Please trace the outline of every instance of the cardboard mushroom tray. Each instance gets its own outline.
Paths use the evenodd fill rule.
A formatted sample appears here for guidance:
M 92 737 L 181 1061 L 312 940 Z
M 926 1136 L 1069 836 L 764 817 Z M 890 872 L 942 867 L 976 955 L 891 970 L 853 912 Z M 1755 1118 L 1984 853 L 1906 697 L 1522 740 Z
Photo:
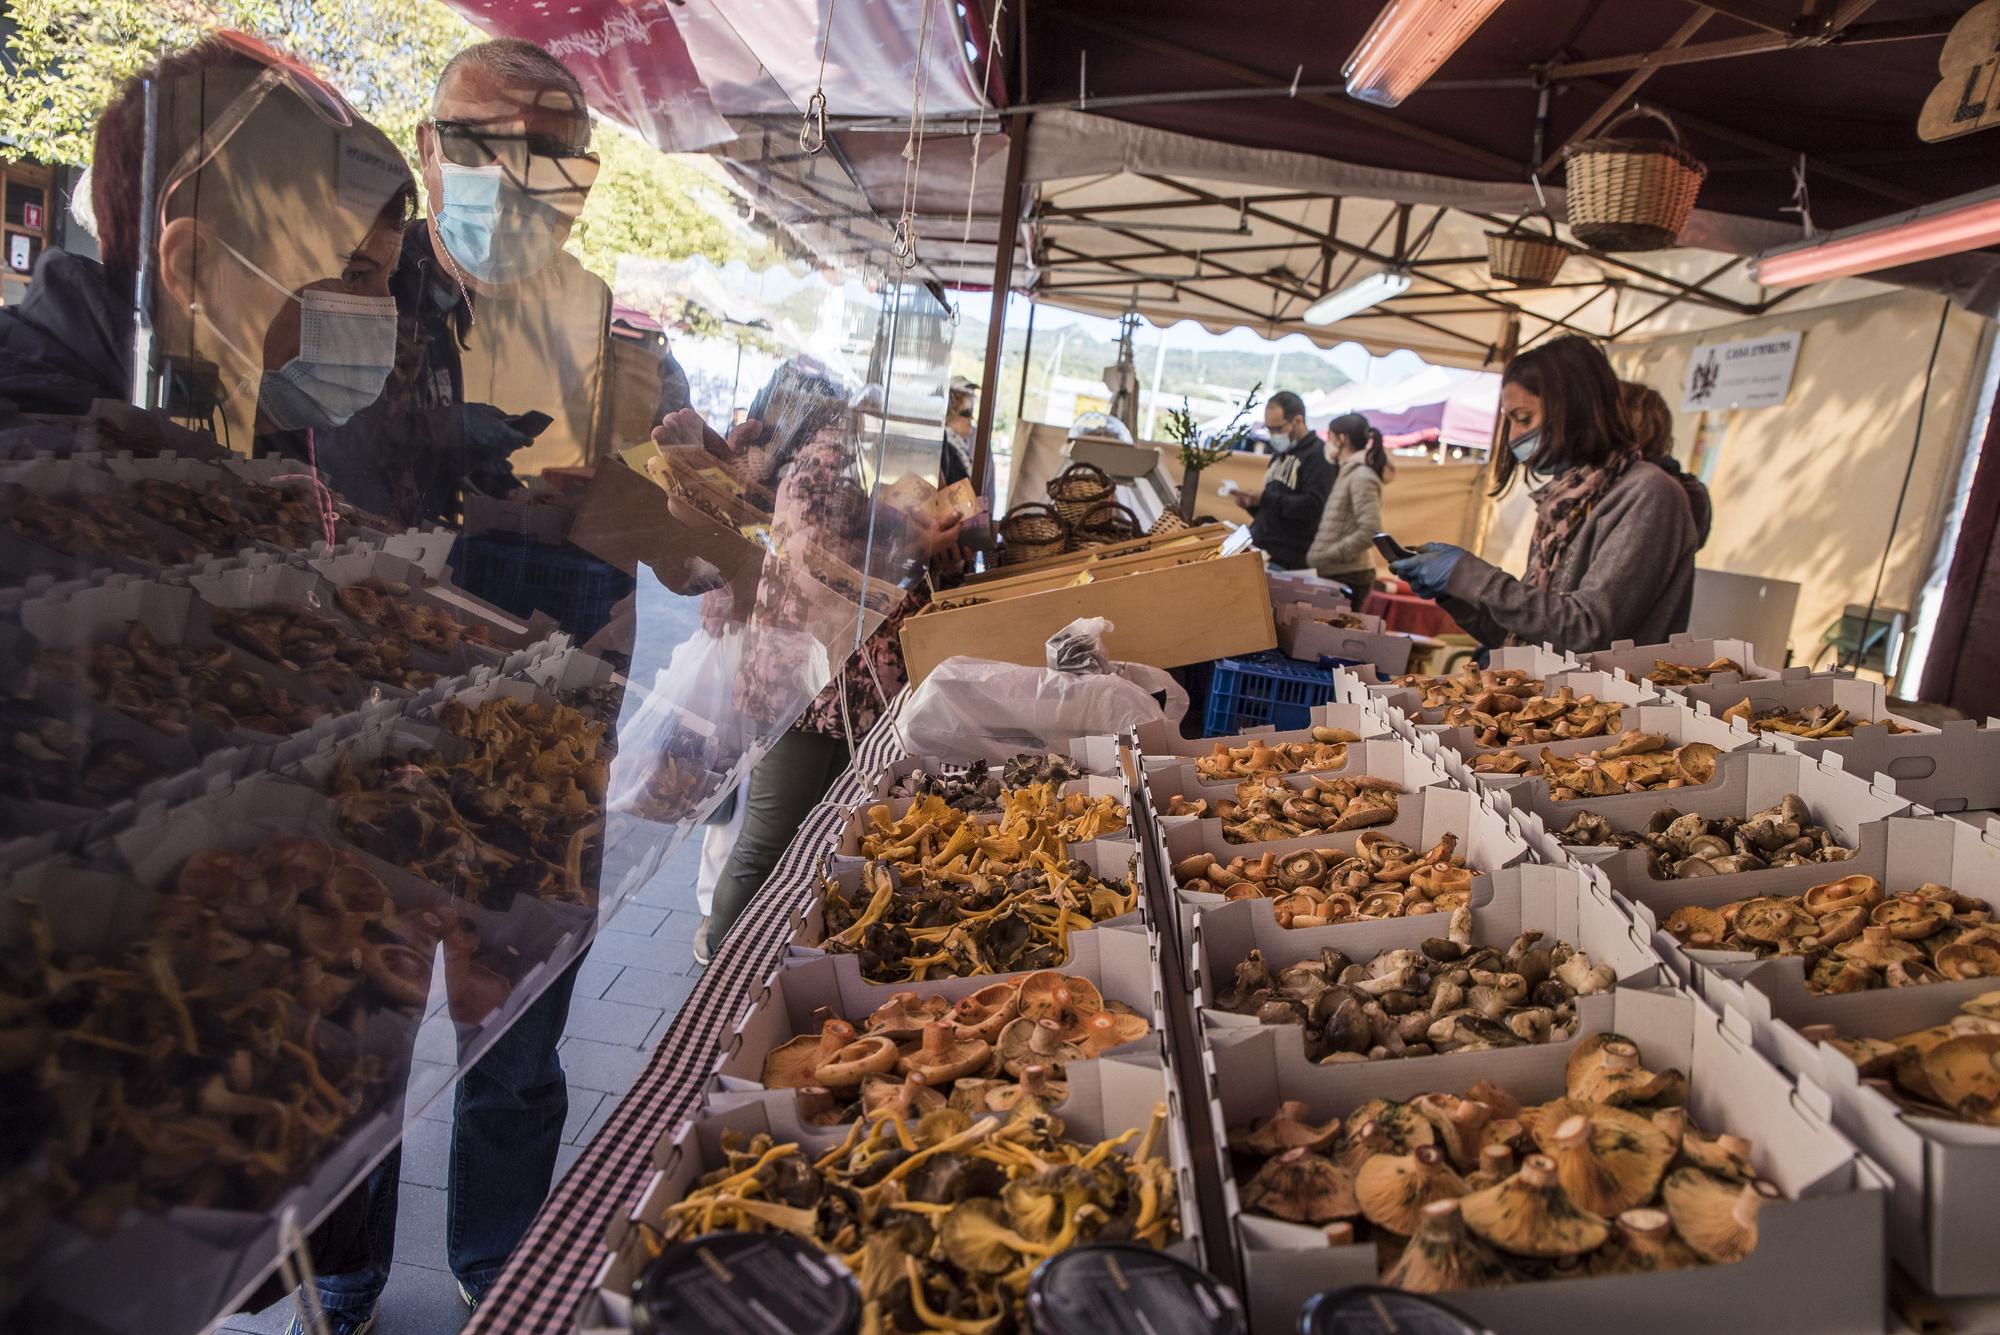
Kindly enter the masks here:
M 1538 947 L 1566 944 L 1584 953 L 1593 969 L 1609 969 L 1612 984 L 1593 978 L 1592 986 L 1657 986 L 1671 981 L 1655 948 L 1603 885 L 1578 869 L 1523 863 L 1495 872 L 1491 897 L 1471 910 L 1471 945 L 1508 950 L 1525 931 L 1539 932 Z M 1299 962 L 1320 960 L 1322 950 L 1336 950 L 1353 963 L 1364 965 L 1384 951 L 1422 948 L 1426 941 L 1447 935 L 1444 914 L 1358 922 L 1291 930 L 1278 925 L 1269 900 L 1231 902 L 1197 913 L 1193 939 L 1193 1002 L 1205 1024 L 1223 1029 L 1260 1026 L 1259 1018 L 1229 1010 L 1220 1001 L 1236 983 L 1240 967 L 1255 953 L 1273 976 Z
M 878 1009 L 906 998 L 955 1003 L 991 988 L 1017 987 L 1036 970 L 902 984 L 867 984 L 852 954 L 791 957 L 768 978 L 724 1043 L 704 1097 L 710 1112 L 749 1101 L 764 1102 L 780 1139 L 795 1139 L 819 1128 L 805 1120 L 800 1088 L 764 1085 L 767 1057 L 784 1045 L 819 1034 L 824 1021 L 841 1019 L 863 1034 Z M 1084 981 L 1105 1001 L 1129 1006 L 1145 1023 L 1145 1032 L 1092 1059 L 1073 1057 L 1061 1063 L 1061 1071 L 1112 1055 L 1163 1057 L 1166 1038 L 1155 935 L 1135 922 L 1075 934 L 1068 963 L 1048 972 Z M 1000 1036 L 980 1036 L 989 1048 L 1007 1050 Z M 939 1095 L 950 1094 L 954 1082 L 932 1082 Z M 892 1072 L 885 1077 L 900 1083 L 903 1077 Z
M 1227 902 L 1222 894 L 1183 890 L 1173 872 L 1176 865 L 1192 855 L 1206 853 L 1225 863 L 1241 855 L 1259 859 L 1267 852 L 1280 859 L 1292 852 L 1327 849 L 1351 856 L 1365 835 L 1386 836 L 1421 853 L 1436 846 L 1447 834 L 1455 837 L 1455 855 L 1479 874 L 1473 876 L 1470 903 L 1476 909 L 1490 900 L 1493 873 L 1530 858 L 1530 845 L 1485 795 L 1436 785 L 1400 796 L 1396 820 L 1372 829 L 1340 833 L 1322 832 L 1296 839 L 1254 844 L 1231 844 L 1223 838 L 1219 821 L 1212 818 L 1154 821 L 1161 868 L 1169 880 L 1170 897 L 1182 945 L 1192 944 L 1195 913 Z M 1429 914 L 1414 915 L 1440 928 L 1445 919 Z M 1191 967 L 1188 982 L 1192 986 L 1193 951 L 1183 952 Z
M 1814 743 L 1782 735 L 1766 735 L 1767 744 L 1778 751 L 1799 753 L 1836 752 L 1847 773 L 1863 776 L 1885 776 L 1894 781 L 1898 795 L 1941 814 L 1960 815 L 1980 826 L 2000 807 L 2000 727 L 1992 720 L 1955 719 L 1935 728 L 1894 735 L 1881 728 L 1862 728 L 1851 739 Z
M 867 786 L 857 805 L 863 808 L 874 803 L 891 803 L 908 800 L 908 794 L 897 796 L 895 790 L 920 771 L 935 778 L 962 778 L 979 769 L 983 762 L 966 763 L 932 756 L 904 756 L 882 768 Z M 1023 752 L 1022 755 L 1063 754 L 1070 762 L 1070 768 L 1079 771 L 1079 777 L 1058 785 L 1059 794 L 1087 792 L 1087 780 L 1096 778 L 1121 787 L 1125 781 L 1116 763 L 1100 769 L 1087 768 L 1080 760 L 1061 752 L 1047 753 Z M 1009 765 L 985 763 L 983 771 L 991 785 L 997 785 L 1001 796 L 970 806 L 948 799 L 955 806 L 981 816 L 996 816 L 1000 809 L 997 804 L 1009 789 L 1004 780 Z M 1014 788 L 1027 786 L 1015 783 Z
M 925 799 L 905 797 L 856 804 L 829 853 L 829 866 L 835 869 L 865 859 L 862 842 L 875 823 L 877 813 L 890 822 L 901 822 L 909 811 Z M 1062 785 L 1057 794 L 1059 799 L 1077 797 L 1093 803 L 1107 798 L 1125 812 L 1123 824 L 1091 839 L 1069 841 L 1073 850 L 1099 840 L 1129 841 L 1134 838 L 1131 793 L 1122 775 L 1108 777 L 1091 776 Z M 1000 813 L 953 813 L 953 817 L 964 816 L 966 823 L 980 827 L 987 833 L 1004 819 Z
M 1407 633 L 1392 632 L 1378 628 L 1340 628 L 1309 615 L 1311 610 L 1292 605 L 1279 609 L 1276 632 L 1279 650 L 1290 658 L 1314 664 L 1325 658 L 1369 666 L 1379 672 L 1393 675 L 1408 671 L 1420 648 L 1433 647 L 1436 641 L 1421 640 Z
M 341 604 L 351 618 L 370 625 L 376 600 L 395 605 L 381 613 L 384 628 L 396 628 L 403 607 L 423 628 L 424 634 L 452 641 L 475 660 L 493 664 L 548 639 L 558 627 L 542 612 L 523 620 L 452 585 L 439 581 L 420 560 L 428 551 L 413 539 L 410 543 L 353 544 L 309 558 L 306 563 L 340 590 L 376 580 L 393 591 L 371 598 L 355 594 Z M 412 640 L 418 637 L 406 624 L 402 632 Z
M 1618 711 L 1619 717 L 1615 727 L 1607 725 L 1598 735 L 1613 735 L 1629 725 L 1626 719 L 1634 706 L 1660 703 L 1667 698 L 1649 684 L 1613 674 L 1579 669 L 1554 673 L 1538 679 L 1540 684 L 1519 698 L 1525 700 L 1558 697 L 1566 690 L 1578 702 L 1587 697 Z M 1445 719 L 1452 706 L 1423 706 L 1421 693 L 1407 688 L 1383 698 L 1396 703 L 1407 729 L 1418 736 L 1459 732 L 1464 725 L 1449 724 Z M 1518 745 L 1534 747 L 1571 738 L 1552 738 L 1549 742 L 1501 743 L 1497 746 Z M 1474 749 L 1496 749 L 1474 742 Z M 1495 711 L 1496 720 L 1512 717 Z
M 1434 756 L 1460 784 L 1491 790 L 1502 809 L 1513 809 L 1540 796 L 1545 799 L 1552 785 L 1542 774 L 1544 752 L 1569 761 L 1598 755 L 1619 745 L 1623 733 L 1638 732 L 1664 738 L 1666 751 L 1692 743 L 1705 744 L 1725 753 L 1759 748 L 1757 736 L 1675 703 L 1635 704 L 1624 708 L 1620 732 L 1608 735 L 1499 747 L 1482 746 L 1473 727 L 1418 729 L 1417 745 L 1428 755 Z M 1507 774 L 1475 768 L 1481 758 L 1510 750 L 1529 762 L 1526 774 Z M 1683 789 L 1659 789 L 1662 794 Z
M 87 455 L 62 458 L 40 457 L 0 466 L 0 528 L 7 538 L 0 560 L 0 581 L 18 585 L 36 576 L 75 579 L 106 572 L 155 577 L 224 552 L 209 552 L 205 544 L 134 509 L 124 485 Z M 30 535 L 52 521 L 69 530 L 61 536 L 47 532 Z
M 1616 641 L 1609 649 L 1582 655 L 1583 665 L 1593 670 L 1622 673 L 1636 681 L 1647 681 L 1664 691 L 1679 690 L 1679 685 L 1659 679 L 1658 667 L 1660 663 L 1692 668 L 1703 668 L 1722 660 L 1734 661 L 1742 670 L 1739 676 L 1744 679 L 1769 679 L 1779 674 L 1755 663 L 1753 646 L 1747 641 L 1723 638 L 1699 638 L 1683 633 L 1672 636 L 1668 642 L 1637 646 L 1632 641 Z
M 1311 714 L 1308 728 L 1282 731 L 1266 726 L 1227 736 L 1212 736 L 1195 739 L 1183 738 L 1163 723 L 1147 723 L 1136 730 L 1135 736 L 1140 768 L 1145 771 L 1191 764 L 1220 747 L 1232 749 L 1257 744 L 1269 746 L 1312 743 L 1314 728 L 1331 728 L 1350 733 L 1362 741 L 1393 736 L 1392 719 L 1376 700 L 1360 703 L 1330 704 L 1317 707 Z
M 1857 742 L 1877 741 L 1893 736 L 1936 733 L 1934 726 L 1892 714 L 1882 683 L 1833 674 L 1809 674 L 1806 668 L 1784 669 L 1775 677 L 1746 680 L 1727 673 L 1719 674 L 1708 683 L 1680 688 L 1676 694 L 1699 712 L 1755 732 L 1765 744 L 1815 756 L 1829 749 L 1847 750 Z M 1730 712 L 1746 702 L 1754 715 L 1777 709 L 1796 713 L 1818 708 L 1850 735 L 1816 738 L 1780 730 L 1751 728 L 1749 720 L 1730 717 Z
M 576 1322 L 580 1335 L 604 1335 L 633 1329 L 632 1292 L 650 1257 L 649 1238 L 656 1238 L 669 1208 L 685 1198 L 702 1176 L 723 1164 L 722 1141 L 724 1134 L 785 1136 L 765 1103 L 753 1101 L 686 1122 L 653 1148 L 654 1172 L 628 1215 L 615 1220 L 605 1233 L 606 1256 Z M 1131 1131 L 1136 1133 L 1121 1153 L 1130 1153 L 1162 1104 L 1168 1109 L 1159 1148 L 1167 1155 L 1175 1185 L 1176 1238 L 1163 1250 L 1199 1266 L 1205 1244 L 1181 1113 L 1182 1093 L 1171 1069 L 1156 1060 L 1119 1056 L 1076 1065 L 1067 1099 L 1055 1110 L 1065 1126 L 1067 1139 L 1089 1147 Z M 847 1128 L 812 1129 L 797 1142 L 807 1155 L 818 1155 L 841 1144 Z
M 1267 775 L 1252 779 L 1203 779 L 1194 760 L 1148 767 L 1140 780 L 1151 812 L 1160 821 L 1173 822 L 1191 818 L 1169 814 L 1175 798 L 1209 802 L 1211 810 L 1218 801 L 1235 801 L 1239 784 L 1247 782 L 1273 786 L 1281 784 L 1305 793 L 1318 783 L 1330 784 L 1366 776 L 1396 784 L 1405 794 L 1434 786 L 1451 786 L 1454 780 L 1437 760 L 1423 755 L 1401 738 L 1387 737 L 1346 744 L 1345 763 L 1336 767 Z
M 1759 1212 L 1756 1249 L 1738 1263 L 1652 1273 L 1528 1282 L 1446 1292 L 1440 1298 L 1492 1331 L 1611 1329 L 1636 1335 L 1682 1335 L 1693 1330 L 1746 1335 L 1879 1335 L 1885 1305 L 1883 1178 L 1833 1126 L 1827 1099 L 1809 1081 L 1791 1082 L 1754 1050 L 1741 1015 L 1719 1016 L 1686 994 L 1624 989 L 1579 999 L 1581 1030 L 1572 1042 L 1359 1064 L 1313 1066 L 1290 1036 L 1269 1028 L 1207 1029 L 1204 1078 L 1215 1127 L 1230 1128 L 1272 1115 L 1283 1100 L 1301 1101 L 1314 1122 L 1347 1115 L 1371 1098 L 1403 1100 L 1431 1092 L 1459 1093 L 1486 1079 L 1526 1105 L 1563 1096 L 1565 1062 L 1579 1041 L 1610 1031 L 1633 1041 L 1647 1070 L 1685 1072 L 1689 1116 L 1709 1134 L 1728 1132 L 1751 1141 L 1753 1169 L 1783 1193 Z M 1289 1335 L 1306 1300 L 1322 1290 L 1379 1282 L 1375 1243 L 1331 1247 L 1321 1229 L 1245 1212 L 1225 1146 L 1215 1145 L 1253 1335 Z
M 1351 703 L 1378 702 L 1394 713 L 1410 715 L 1422 709 L 1423 693 L 1414 686 L 1400 683 L 1394 679 L 1399 674 L 1384 674 L 1371 665 L 1363 664 L 1333 669 L 1336 701 Z M 1526 674 L 1531 680 L 1545 680 L 1549 676 L 1579 669 L 1583 666 L 1579 660 L 1545 647 L 1510 646 L 1494 650 L 1489 654 L 1488 670 Z

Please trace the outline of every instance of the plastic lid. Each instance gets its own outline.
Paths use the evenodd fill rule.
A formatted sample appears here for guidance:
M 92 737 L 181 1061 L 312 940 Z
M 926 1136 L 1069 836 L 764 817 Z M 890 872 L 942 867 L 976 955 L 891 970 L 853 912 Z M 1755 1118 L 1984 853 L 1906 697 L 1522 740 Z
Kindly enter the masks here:
M 1363 1285 L 1325 1291 L 1310 1299 L 1301 1311 L 1297 1327 L 1298 1335 L 1491 1335 L 1491 1331 L 1440 1301 L 1398 1289 L 1372 1285 Z
M 1072 1248 L 1043 1262 L 1032 1274 L 1027 1298 L 1030 1322 L 1037 1335 L 1244 1335 L 1248 1325 L 1234 1294 L 1201 1270 L 1164 1253 L 1131 1243 L 1103 1243 Z
M 632 1321 L 634 1331 L 657 1335 L 848 1335 L 858 1327 L 861 1309 L 858 1284 L 843 1264 L 802 1240 L 786 1234 L 717 1232 L 673 1246 L 648 1266 L 634 1287 Z

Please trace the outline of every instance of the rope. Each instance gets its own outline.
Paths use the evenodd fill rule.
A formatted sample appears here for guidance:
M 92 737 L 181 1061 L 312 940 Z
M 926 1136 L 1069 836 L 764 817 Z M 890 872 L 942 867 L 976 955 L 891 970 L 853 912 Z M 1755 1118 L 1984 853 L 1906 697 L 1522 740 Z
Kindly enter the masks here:
M 826 99 L 823 88 L 825 71 L 836 0 L 828 0 L 827 21 L 821 37 L 819 68 L 815 90 L 809 98 L 799 134 L 800 148 L 809 156 L 816 155 L 824 148 L 826 140 Z
M 970 235 L 976 198 L 977 177 L 980 166 L 980 147 L 987 122 L 986 107 L 981 105 L 972 135 L 970 176 L 961 246 L 961 259 L 970 246 Z M 987 51 L 987 79 L 982 81 L 981 94 L 990 99 L 986 87 L 993 65 L 999 54 L 997 33 L 1006 0 L 995 0 L 993 12 L 989 27 Z M 954 328 L 958 320 L 958 306 L 954 303 L 952 313 Z
M 920 174 L 924 132 L 924 115 L 929 79 L 928 44 L 933 7 L 932 0 L 923 0 L 917 56 L 912 76 L 912 113 L 910 133 L 902 153 L 906 163 L 902 197 L 902 207 L 892 236 L 892 254 L 906 271 L 917 266 L 915 205 L 916 199 L 916 183 Z

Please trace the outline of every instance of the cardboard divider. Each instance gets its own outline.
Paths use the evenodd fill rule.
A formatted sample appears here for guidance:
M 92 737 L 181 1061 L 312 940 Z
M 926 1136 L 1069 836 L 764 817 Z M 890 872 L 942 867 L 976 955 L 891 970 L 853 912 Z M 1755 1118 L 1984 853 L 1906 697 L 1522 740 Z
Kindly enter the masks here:
M 1853 738 L 1815 742 L 1779 734 L 1763 734 L 1772 749 L 1803 754 L 1836 754 L 1847 772 L 1861 776 L 1885 776 L 1894 781 L 1897 794 L 1941 814 L 1968 814 L 1977 824 L 1984 824 L 1981 814 L 2000 809 L 2000 720 L 1957 719 L 1907 734 L 1893 734 L 1883 727 L 1859 728 Z
M 1458 837 L 1457 855 L 1477 871 L 1470 902 L 1475 909 L 1491 901 L 1493 873 L 1530 858 L 1529 844 L 1502 813 L 1482 794 L 1438 786 L 1401 796 L 1396 820 L 1368 831 L 1320 832 L 1301 838 L 1252 844 L 1233 844 L 1224 839 L 1218 819 L 1155 821 L 1162 871 L 1170 879 L 1167 900 L 1175 906 L 1179 939 L 1184 948 L 1192 945 L 1196 912 L 1220 907 L 1227 902 L 1221 894 L 1185 891 L 1173 879 L 1172 868 L 1183 859 L 1204 851 L 1227 863 L 1238 856 L 1260 857 L 1267 851 L 1279 856 L 1302 849 L 1331 849 L 1351 855 L 1363 833 L 1380 833 L 1420 850 L 1432 847 L 1448 832 Z M 1189 965 L 1189 983 L 1192 987 L 1193 950 L 1182 950 Z
M 731 1131 L 747 1137 L 766 1133 L 784 1139 L 766 1104 L 752 1101 L 684 1124 L 654 1148 L 655 1172 L 627 1215 L 613 1220 L 604 1243 L 610 1255 L 595 1275 L 595 1288 L 577 1319 L 579 1335 L 607 1335 L 632 1329 L 631 1294 L 645 1267 L 644 1236 L 663 1222 L 666 1208 L 684 1198 L 701 1176 L 722 1162 L 722 1135 Z M 1154 1061 L 1109 1057 L 1072 1066 L 1070 1097 L 1061 1108 L 1067 1139 L 1089 1145 L 1148 1124 L 1157 1105 L 1169 1107 L 1168 1134 L 1162 1138 L 1175 1170 L 1180 1238 L 1165 1251 L 1200 1265 L 1204 1241 L 1185 1144 L 1172 1131 L 1183 1095 L 1170 1068 Z M 812 1128 L 797 1140 L 806 1154 L 817 1155 L 840 1144 L 846 1130 Z
M 869 984 L 862 979 L 858 961 L 853 955 L 835 954 L 787 961 L 772 973 L 723 1044 L 704 1094 L 704 1108 L 712 1112 L 750 1100 L 764 1103 L 780 1140 L 800 1139 L 809 1129 L 798 1117 L 796 1089 L 767 1087 L 760 1082 L 766 1057 L 787 1040 L 817 1032 L 819 1022 L 833 1017 L 852 1022 L 859 1031 L 873 1011 L 903 993 L 956 1001 L 993 984 L 1020 981 L 1036 970 L 902 984 Z M 1075 935 L 1070 961 L 1056 971 L 1090 981 L 1106 999 L 1127 1004 L 1148 1020 L 1149 1034 L 1104 1055 L 1165 1059 L 1166 1024 L 1162 1008 L 1156 935 L 1136 923 L 1118 927 L 1100 927 Z M 1066 1063 L 1066 1071 L 1084 1063 Z
M 1633 923 L 1605 886 L 1579 869 L 1524 863 L 1491 874 L 1492 894 L 1472 909 L 1472 943 L 1506 949 L 1526 930 L 1540 930 L 1543 944 L 1567 943 L 1587 953 L 1593 965 L 1609 965 L 1623 986 L 1654 987 L 1672 982 L 1646 933 Z M 1257 1018 L 1222 1010 L 1218 998 L 1233 985 L 1237 967 L 1256 950 L 1273 973 L 1332 947 L 1359 964 L 1388 949 L 1416 948 L 1445 931 L 1445 915 L 1433 914 L 1291 930 L 1277 924 L 1271 901 L 1262 899 L 1226 903 L 1197 912 L 1191 949 L 1193 1002 L 1206 1022 L 1226 1027 L 1257 1026 Z
M 1338 768 L 1265 776 L 1253 782 L 1281 783 L 1304 794 L 1320 782 L 1330 783 L 1367 776 L 1395 783 L 1407 793 L 1438 785 L 1451 786 L 1452 778 L 1435 758 L 1425 756 L 1400 738 L 1379 738 L 1348 744 L 1346 763 Z M 1184 761 L 1147 770 L 1141 781 L 1156 818 L 1165 824 L 1194 818 L 1167 814 L 1173 797 L 1215 801 L 1235 799 L 1238 784 L 1254 780 L 1204 780 L 1192 761 Z
M 1542 751 L 1564 758 L 1596 755 L 1616 743 L 1617 734 L 1506 747 L 1481 747 L 1473 727 L 1418 729 L 1418 744 L 1427 754 L 1435 756 L 1461 784 L 1491 790 L 1504 810 L 1549 801 L 1550 783 L 1539 774 Z M 1757 748 L 1758 736 L 1676 703 L 1635 704 L 1625 709 L 1620 731 L 1637 731 L 1665 736 L 1668 750 L 1694 742 L 1707 743 L 1726 753 Z M 1475 758 L 1510 749 L 1528 759 L 1532 767 L 1527 775 L 1511 775 L 1475 770 Z M 1656 790 L 1659 794 L 1693 791 L 1684 788 Z
M 1583 664 L 1593 670 L 1622 673 L 1632 679 L 1649 681 L 1659 661 L 1701 668 L 1718 659 L 1727 658 L 1743 666 L 1743 679 L 1771 679 L 1778 675 L 1774 670 L 1759 666 L 1755 661 L 1754 648 L 1748 641 L 1724 638 L 1703 638 L 1679 632 L 1664 643 L 1637 645 L 1628 640 L 1615 641 L 1609 649 L 1583 655 Z M 1671 691 L 1679 688 L 1660 686 L 1662 690 Z
M 1274 614 L 1280 628 L 1308 621 L 1336 630 L 1352 630 L 1373 633 L 1383 633 L 1386 625 L 1380 617 L 1353 610 L 1344 597 L 1335 602 L 1316 602 L 1309 600 L 1289 600 L 1279 597 L 1274 589 Z M 1352 621 L 1352 626 L 1336 626 L 1335 620 Z
M 828 856 L 828 867 L 836 869 L 848 863 L 858 863 L 864 859 L 860 843 L 869 826 L 871 808 L 886 806 L 891 820 L 900 820 L 921 798 L 882 798 L 871 802 L 864 800 L 853 807 Z M 1072 853 L 1100 840 L 1128 841 L 1134 838 L 1131 815 L 1132 795 L 1122 775 L 1106 776 L 1093 775 L 1061 786 L 1061 796 L 1081 794 L 1089 798 L 1111 797 L 1127 812 L 1125 825 L 1095 839 L 1070 843 Z M 996 813 L 972 813 L 966 819 L 979 825 L 991 827 L 999 824 L 1000 816 Z
M 1825 1118 L 1823 1097 L 1789 1081 L 1747 1043 L 1742 1017 L 1721 1017 L 1685 994 L 1624 989 L 1579 999 L 1580 1034 L 1567 1043 L 1321 1067 L 1310 1063 L 1292 1037 L 1267 1027 L 1209 1029 L 1204 1074 L 1216 1126 L 1233 1127 L 1273 1114 L 1282 1100 L 1303 1100 L 1313 1121 L 1346 1115 L 1371 1097 L 1405 1100 L 1426 1092 L 1460 1093 L 1484 1077 L 1528 1104 L 1562 1096 L 1564 1064 L 1578 1040 L 1612 1030 L 1636 1042 L 1649 1069 L 1678 1068 L 1690 1076 L 1689 1114 L 1706 1131 L 1736 1133 L 1752 1141 L 1755 1167 L 1785 1194 L 1760 1212 L 1758 1248 L 1739 1264 L 1639 1275 L 1525 1283 L 1445 1294 L 1451 1305 L 1494 1331 L 1611 1329 L 1633 1335 L 1681 1335 L 1696 1329 L 1729 1335 L 1879 1335 L 1886 1296 L 1881 1176 Z M 1226 1147 L 1218 1144 L 1233 1242 L 1238 1248 L 1253 1335 L 1287 1335 L 1306 1299 L 1327 1288 L 1380 1282 L 1374 1243 L 1329 1248 L 1320 1230 L 1244 1213 Z

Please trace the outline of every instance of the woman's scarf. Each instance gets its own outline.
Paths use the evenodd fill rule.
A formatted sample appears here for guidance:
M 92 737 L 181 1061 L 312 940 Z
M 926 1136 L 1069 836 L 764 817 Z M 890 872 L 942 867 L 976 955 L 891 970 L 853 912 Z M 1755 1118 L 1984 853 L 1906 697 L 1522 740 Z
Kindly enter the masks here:
M 1637 459 L 1636 450 L 1617 453 L 1602 466 L 1578 467 L 1566 471 L 1532 493 L 1538 513 L 1523 581 L 1533 588 L 1547 588 L 1583 524 L 1609 490 Z

